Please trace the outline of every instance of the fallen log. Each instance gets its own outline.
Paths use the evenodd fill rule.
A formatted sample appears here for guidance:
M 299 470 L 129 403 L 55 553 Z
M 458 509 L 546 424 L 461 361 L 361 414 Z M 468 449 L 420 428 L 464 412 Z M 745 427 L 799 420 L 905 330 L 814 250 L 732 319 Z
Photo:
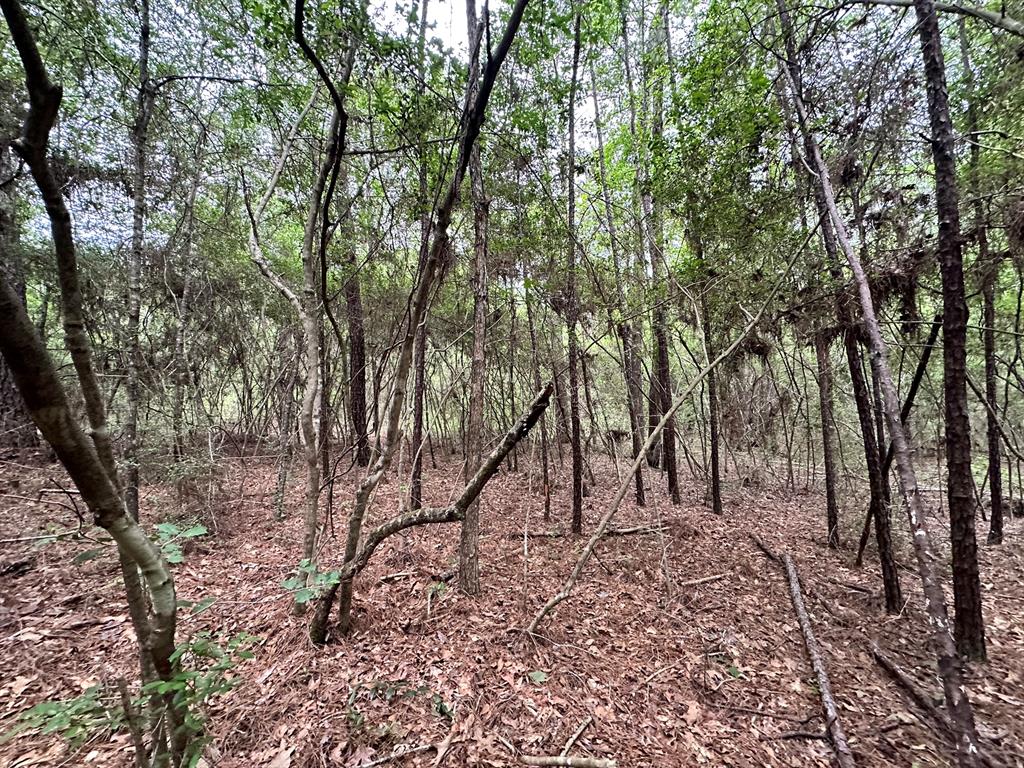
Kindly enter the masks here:
M 807 652 L 811 660 L 817 679 L 823 709 L 826 719 L 826 726 L 833 745 L 840 768 L 854 768 L 855 762 L 839 720 L 838 708 L 833 696 L 826 666 L 812 628 L 803 600 L 800 588 L 799 576 L 794 563 L 788 554 L 783 554 L 783 560 L 789 583 L 791 599 L 801 627 Z
M 520 761 L 525 765 L 540 766 L 555 766 L 565 768 L 617 768 L 617 760 L 559 755 L 555 756 L 531 756 L 525 755 L 520 757 Z
M 805 648 L 810 659 L 816 676 L 828 735 L 833 747 L 839 768 L 855 768 L 855 762 L 839 719 L 838 708 L 833 695 L 826 665 L 812 627 L 803 599 L 798 571 L 790 556 L 784 553 L 780 555 L 771 550 L 757 534 L 752 533 L 751 538 L 762 552 L 771 560 L 782 565 L 786 573 L 792 603 L 803 635 Z
M 956 731 L 950 718 L 945 710 L 934 704 L 928 693 L 921 688 L 917 682 L 890 657 L 884 653 L 876 643 L 872 642 L 870 647 L 872 656 L 879 665 L 888 673 L 890 677 L 904 689 L 911 699 L 943 729 L 943 734 L 954 749 L 957 739 Z M 998 748 L 989 745 L 989 749 L 985 752 L 980 753 L 981 762 L 985 765 L 994 768 L 1001 763 L 993 761 L 987 751 L 1000 752 Z

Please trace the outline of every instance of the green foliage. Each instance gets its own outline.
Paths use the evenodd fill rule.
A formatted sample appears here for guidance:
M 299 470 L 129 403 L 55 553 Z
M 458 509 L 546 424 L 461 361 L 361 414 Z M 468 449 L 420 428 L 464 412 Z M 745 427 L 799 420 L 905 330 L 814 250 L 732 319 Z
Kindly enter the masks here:
M 186 714 L 182 726 L 186 731 L 188 747 L 186 765 L 197 759 L 210 738 L 206 736 L 207 708 L 211 701 L 236 687 L 242 679 L 231 674 L 241 662 L 254 658 L 252 649 L 260 639 L 244 632 L 229 636 L 219 636 L 207 631 L 200 631 L 176 648 L 171 658 L 178 671 L 168 680 L 157 680 L 145 685 L 142 690 L 143 700 L 158 696 Z
M 322 572 L 318 570 L 316 564 L 307 559 L 303 559 L 299 565 L 297 574 L 282 581 L 280 586 L 294 593 L 295 603 L 304 604 L 319 597 L 328 589 L 340 581 L 340 572 L 336 570 Z
M 16 725 L 9 731 L 0 736 L 0 745 L 27 730 L 37 731 L 44 735 L 57 735 L 67 741 L 73 749 L 99 733 L 114 733 L 125 725 L 124 713 L 120 706 L 117 692 L 106 686 L 95 685 L 88 688 L 79 696 L 69 699 L 44 701 L 20 714 Z
M 539 685 L 547 681 L 548 675 L 545 671 L 541 670 L 536 670 L 529 673 L 528 674 L 529 679 L 534 683 Z
M 206 527 L 200 524 L 195 524 L 183 529 L 173 522 L 164 521 L 155 525 L 156 542 L 168 563 L 179 564 L 185 560 L 181 542 L 197 538 L 205 535 L 209 532 Z

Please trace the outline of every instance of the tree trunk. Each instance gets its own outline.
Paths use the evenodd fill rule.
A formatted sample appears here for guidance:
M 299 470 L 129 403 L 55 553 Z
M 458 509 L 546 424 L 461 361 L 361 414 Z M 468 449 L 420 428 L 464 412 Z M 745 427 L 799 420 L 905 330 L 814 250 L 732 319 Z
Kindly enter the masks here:
M 541 454 L 542 476 L 544 499 L 544 507 L 543 518 L 545 522 L 550 521 L 550 481 L 549 477 L 548 436 L 545 418 L 542 414 L 540 421 L 541 433 L 540 438 L 541 442 L 540 449 Z M 540 392 L 541 384 L 539 355 L 532 307 L 533 302 L 527 285 L 526 304 L 527 319 L 531 345 L 531 360 L 534 389 Z
M 659 301 L 652 312 L 652 328 L 655 344 L 655 355 L 654 364 L 660 413 L 669 413 L 672 400 L 672 392 L 666 316 L 663 303 Z M 649 223 L 648 241 L 651 253 L 651 273 L 656 282 L 667 285 L 669 279 L 668 268 L 664 253 L 665 234 L 662 207 L 659 200 L 650 190 L 643 195 L 645 217 Z M 672 504 L 681 503 L 676 456 L 675 415 L 669 418 L 662 433 L 662 468 L 666 471 L 668 490 Z M 651 131 L 654 145 L 660 145 L 663 129 L 663 85 L 660 72 L 654 72 L 657 81 L 648 84 L 652 89 L 653 110 Z M 663 64 L 666 58 L 667 34 L 662 22 L 662 26 L 656 26 L 652 38 L 652 50 L 655 61 Z
M 922 52 L 931 130 L 931 144 L 935 175 L 935 195 L 938 218 L 938 255 L 942 280 L 943 302 L 944 403 L 947 480 L 947 498 L 949 506 L 955 616 L 955 635 L 958 652 L 972 659 L 985 660 L 986 654 L 981 592 L 976 543 L 974 486 L 971 470 L 971 437 L 967 403 L 966 367 L 967 363 L 966 330 L 968 311 L 965 294 L 955 157 L 955 137 L 948 102 L 943 52 L 936 8 L 933 0 L 914 0 Z
M 189 325 L 193 287 L 192 274 L 196 220 L 195 211 L 195 203 L 201 180 L 202 155 L 205 147 L 206 132 L 204 129 L 196 159 L 196 172 L 190 188 L 187 200 L 186 219 L 185 252 L 181 262 L 182 291 L 180 299 L 176 300 L 177 324 L 174 331 L 174 384 L 172 404 L 172 429 L 174 445 L 174 457 L 176 462 L 181 462 L 185 454 L 184 407 L 191 377 L 188 357 Z
M 899 580 L 892 548 L 889 511 L 884 499 L 881 477 L 881 462 L 872 415 L 872 406 L 869 388 L 865 378 L 861 352 L 854 330 L 847 328 L 844 333 L 844 341 L 862 439 L 869 482 L 871 515 L 875 523 L 876 538 L 881 566 L 887 613 L 895 614 L 902 610 L 903 602 Z
M 28 167 L 46 208 L 57 263 L 66 345 L 77 374 L 91 432 L 91 442 L 71 412 L 55 368 L 18 295 L 0 278 L 0 348 L 37 427 L 53 448 L 79 490 L 97 524 L 105 528 L 117 543 L 129 608 L 138 643 L 144 681 L 152 669 L 165 682 L 175 675 L 178 665 L 173 656 L 177 606 L 172 575 L 161 553 L 126 509 L 120 490 L 106 419 L 105 405 L 93 364 L 91 344 L 87 333 L 71 218 L 48 157 L 49 136 L 60 108 L 62 90 L 52 84 L 19 0 L 0 0 L 0 5 L 23 66 L 30 105 L 20 141 L 14 147 Z M 168 695 L 162 697 L 173 757 L 180 758 L 187 732 L 183 727 L 187 716 L 184 705 Z M 139 575 L 144 576 L 149 594 L 148 609 Z
M 958 20 L 967 99 L 967 118 L 970 146 L 969 186 L 971 195 L 974 199 L 974 224 L 978 249 L 978 262 L 982 271 L 983 324 L 982 336 L 985 365 L 986 429 L 989 468 L 990 520 L 988 544 L 1001 544 L 1003 539 L 1003 514 L 1001 452 L 998 418 L 997 369 L 995 342 L 995 296 L 998 282 L 999 262 L 990 255 L 984 206 L 979 187 L 981 149 L 977 141 L 978 111 L 975 77 L 970 57 L 968 38 L 964 18 Z
M 139 81 L 136 99 L 136 114 L 132 133 L 133 163 L 132 201 L 133 205 L 131 246 L 128 254 L 127 275 L 127 329 L 128 341 L 126 375 L 127 413 L 125 423 L 125 446 L 123 458 L 125 469 L 125 501 L 129 514 L 137 520 L 139 515 L 139 449 L 138 420 L 141 394 L 140 379 L 142 360 L 139 332 L 142 287 L 141 278 L 147 202 L 146 197 L 147 146 L 149 129 L 155 98 L 155 90 L 149 76 L 150 32 L 150 10 L 148 0 L 142 0 L 140 8 L 139 64 Z
M 566 290 L 568 338 L 570 439 L 572 462 L 572 490 L 571 529 L 574 534 L 582 533 L 582 492 L 583 460 L 581 440 L 579 389 L 579 347 L 577 333 L 580 309 L 576 280 L 578 246 L 576 229 L 575 202 L 575 110 L 581 42 L 580 31 L 581 19 L 577 12 L 575 19 L 572 70 L 569 94 L 568 125 L 568 154 L 566 172 L 566 184 L 568 203 L 568 226 L 569 248 L 568 252 Z
M 346 272 L 343 292 L 345 301 L 349 359 L 349 410 L 354 446 L 355 462 L 360 466 L 368 466 L 370 459 L 370 448 L 367 430 L 366 395 L 366 355 L 364 329 L 364 316 L 361 298 L 360 280 L 354 243 L 350 241 L 345 243 L 346 252 L 345 256 Z M 347 189 L 347 165 L 342 163 L 342 189 Z
M 488 308 L 487 242 L 489 214 L 483 179 L 483 169 L 479 144 L 476 144 L 470 156 L 469 169 L 474 218 L 474 252 L 472 284 L 474 297 L 472 356 L 464 480 L 468 482 L 480 467 L 483 457 L 483 432 L 486 365 L 486 324 Z M 459 585 L 465 594 L 474 595 L 480 592 L 479 573 L 479 498 L 467 507 L 460 531 L 459 560 Z M 477 26 L 476 0 L 466 0 L 466 15 L 470 49 L 476 48 L 480 42 L 482 29 Z M 475 99 L 479 75 L 479 65 L 477 57 L 471 57 L 471 65 L 468 75 L 470 97 Z
M 716 383 L 716 373 L 714 369 L 708 372 L 707 383 L 709 440 L 710 444 L 710 475 L 712 510 L 714 514 L 721 515 L 723 511 L 722 507 L 719 447 L 720 438 L 718 412 L 718 393 Z M 711 317 L 707 304 L 707 296 L 702 294 L 701 299 L 701 308 L 705 350 L 708 361 L 713 359 L 713 336 L 711 324 Z
M 424 429 L 424 416 L 426 364 L 426 349 L 428 341 L 427 319 L 425 314 L 417 329 L 413 366 L 414 373 L 413 420 L 411 451 L 412 468 L 410 480 L 409 509 L 416 510 L 422 506 L 422 472 Z M 418 182 L 418 203 L 420 207 L 420 243 L 418 271 L 423 269 L 429 251 L 431 214 L 429 209 L 428 188 L 428 173 L 425 134 L 421 134 L 418 150 L 419 159 Z M 425 48 L 429 0 L 421 0 L 418 46 L 419 109 L 423 110 L 426 91 L 426 52 Z
M 594 66 L 591 60 L 590 70 L 597 142 L 598 168 L 605 214 L 610 239 L 616 291 L 616 308 L 621 319 L 627 315 L 626 301 L 620 259 L 620 249 L 610 191 L 608 184 L 600 107 Z M 630 429 L 632 457 L 636 458 L 643 442 L 641 413 L 642 399 L 639 364 L 634 338 L 634 331 L 631 321 L 622 319 L 616 327 L 622 343 L 622 370 L 626 392 L 626 403 Z M 637 505 L 642 507 L 646 504 L 642 468 L 635 474 L 635 496 Z
M 941 313 L 934 318 L 922 353 L 900 412 L 901 420 L 906 430 L 917 392 L 923 379 L 927 366 L 941 327 Z M 869 537 L 871 524 L 873 517 L 873 511 L 869 508 L 862 531 L 855 563 L 859 567 L 862 563 L 863 553 Z M 888 474 L 892 465 L 893 457 L 893 445 L 890 440 L 881 470 L 884 475 Z
M 823 333 L 819 332 L 814 335 L 814 342 L 817 365 L 817 371 L 822 437 L 822 442 L 826 495 L 827 540 L 829 548 L 837 549 L 839 545 L 839 516 L 836 489 L 836 474 L 834 448 L 832 390 L 832 376 L 829 355 L 828 344 Z
M 21 395 L 18 391 L 12 374 L 6 363 L 0 358 L 0 448 L 11 449 L 25 449 L 38 447 L 36 428 Z M 0 277 L 7 282 L 18 296 L 23 306 L 27 306 L 17 213 L 17 203 L 14 183 L 7 183 L 0 187 Z M 0 179 L 10 179 L 14 174 L 14 165 L 8 143 L 0 142 Z
M 449 184 L 432 219 L 432 238 L 423 267 L 418 274 L 409 304 L 408 318 L 399 349 L 394 381 L 386 414 L 385 434 L 378 439 L 381 449 L 369 471 L 357 489 L 350 516 L 346 560 L 339 583 L 328 589 L 318 602 L 316 612 L 310 625 L 309 636 L 314 643 L 321 644 L 326 640 L 328 619 L 339 588 L 351 594 L 352 579 L 384 538 L 405 527 L 424 521 L 440 521 L 442 516 L 418 515 L 415 511 L 401 517 L 399 523 L 379 529 L 376 538 L 357 549 L 359 533 L 370 499 L 390 465 L 399 443 L 401 420 L 417 331 L 424 317 L 435 281 L 451 246 L 448 231 L 472 150 L 479 135 L 492 89 L 523 17 L 527 0 L 517 0 L 500 41 L 487 62 L 476 99 L 464 101 L 455 167 Z M 545 408 L 550 390 L 545 390 L 543 404 Z M 466 506 L 475 499 L 473 495 L 464 499 Z M 342 605 L 343 616 L 347 616 L 349 607 Z M 461 519 L 453 516 L 442 519 Z M 349 556 L 350 548 L 356 551 Z

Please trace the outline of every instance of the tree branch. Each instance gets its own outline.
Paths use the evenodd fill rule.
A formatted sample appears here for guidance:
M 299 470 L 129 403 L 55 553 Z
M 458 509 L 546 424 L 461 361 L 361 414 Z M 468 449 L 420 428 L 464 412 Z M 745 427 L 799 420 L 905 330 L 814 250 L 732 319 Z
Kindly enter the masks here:
M 1024 23 L 1008 16 L 1004 13 L 990 10 L 979 6 L 942 2 L 935 2 L 935 7 L 938 12 L 958 14 L 983 21 L 992 26 L 1019 37 L 1024 37 Z M 860 5 L 876 5 L 901 8 L 914 8 L 914 0 L 845 0 L 840 7 L 853 4 Z

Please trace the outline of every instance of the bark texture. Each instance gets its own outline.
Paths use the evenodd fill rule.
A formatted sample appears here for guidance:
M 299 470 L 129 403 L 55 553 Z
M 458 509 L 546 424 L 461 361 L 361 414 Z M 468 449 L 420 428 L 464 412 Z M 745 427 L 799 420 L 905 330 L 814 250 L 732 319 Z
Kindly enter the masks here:
M 915 0 L 914 5 L 922 53 L 931 130 L 931 145 L 935 174 L 935 196 L 938 219 L 938 257 L 942 276 L 945 434 L 947 476 L 947 497 L 950 517 L 956 642 L 959 652 L 969 658 L 983 660 L 986 654 L 981 592 L 976 543 L 974 486 L 971 471 L 971 437 L 967 403 L 967 369 L 966 330 L 968 311 L 965 293 L 955 156 L 955 134 L 949 108 L 944 59 L 937 13 L 933 0 Z

